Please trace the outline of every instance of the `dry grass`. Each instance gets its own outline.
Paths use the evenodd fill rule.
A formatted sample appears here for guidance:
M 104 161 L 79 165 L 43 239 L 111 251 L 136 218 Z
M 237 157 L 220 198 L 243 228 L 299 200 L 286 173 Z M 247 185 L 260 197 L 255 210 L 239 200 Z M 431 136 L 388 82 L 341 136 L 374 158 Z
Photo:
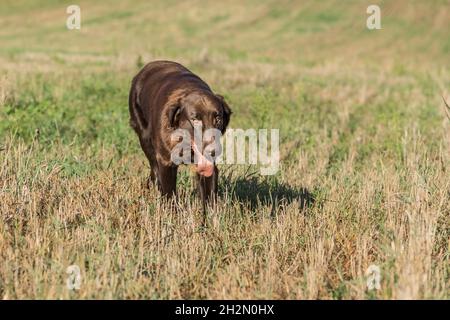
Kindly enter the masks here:
M 210 214 L 210 228 L 199 230 L 201 207 L 184 191 L 177 214 L 172 213 L 155 192 L 143 191 L 141 177 L 129 171 L 142 172 L 145 168 L 137 157 L 126 157 L 111 166 L 80 179 L 66 179 L 58 165 L 47 167 L 32 161 L 36 151 L 34 145 L 26 146 L 14 140 L 8 140 L 2 153 L 1 188 L 1 259 L 8 262 L 0 269 L 3 298 L 37 297 L 42 298 L 243 298 L 367 298 L 365 271 L 370 264 L 378 264 L 382 270 L 382 290 L 372 294 L 379 298 L 447 298 L 449 189 L 450 181 L 441 163 L 449 163 L 448 154 L 426 154 L 416 149 L 424 143 L 415 131 L 404 138 L 405 160 L 400 164 L 385 163 L 375 156 L 370 166 L 359 172 L 352 172 L 351 156 L 346 161 L 341 172 L 322 181 L 322 188 L 329 190 L 327 199 L 301 212 L 298 199 L 277 203 L 256 203 L 256 209 L 227 190 L 219 204 Z M 65 287 L 65 268 L 73 263 L 82 266 L 83 283 L 80 291 L 73 296 Z M 298 167 L 284 168 L 291 180 L 315 181 L 323 174 L 318 166 L 307 170 L 306 178 Z M 53 150 L 41 160 L 44 164 L 71 150 L 64 146 L 54 146 Z
M 220 11 L 214 2 L 199 6 L 186 3 L 155 3 L 115 1 L 110 7 L 81 1 L 86 27 L 79 33 L 66 33 L 58 12 L 64 13 L 64 5 L 48 3 L 40 7 L 23 0 L 9 5 L 0 33 L 0 41 L 6 45 L 0 50 L 0 139 L 0 297 L 4 299 L 42 298 L 47 299 L 135 298 L 300 299 L 450 299 L 450 124 L 444 111 L 441 94 L 449 98 L 450 76 L 445 43 L 448 39 L 448 8 L 437 0 L 433 6 L 386 4 L 382 33 L 369 35 L 359 28 L 358 11 L 364 16 L 366 6 L 358 2 L 307 3 L 235 2 Z M 180 172 L 178 204 L 164 203 L 157 191 L 142 188 L 149 169 L 132 130 L 128 127 L 127 90 L 140 62 L 158 58 L 178 59 L 198 73 L 229 100 L 234 112 L 232 128 L 280 128 L 282 168 L 275 177 L 258 177 L 256 167 L 223 166 L 218 206 L 209 210 L 208 228 L 201 228 L 201 207 L 193 191 L 188 169 Z M 78 292 L 66 289 L 66 268 L 73 263 L 81 267 L 82 283 Z M 381 290 L 367 291 L 366 270 L 372 263 L 381 267 Z M 170 9 L 175 13 L 171 22 L 162 14 Z M 31 17 L 43 18 L 39 26 Z

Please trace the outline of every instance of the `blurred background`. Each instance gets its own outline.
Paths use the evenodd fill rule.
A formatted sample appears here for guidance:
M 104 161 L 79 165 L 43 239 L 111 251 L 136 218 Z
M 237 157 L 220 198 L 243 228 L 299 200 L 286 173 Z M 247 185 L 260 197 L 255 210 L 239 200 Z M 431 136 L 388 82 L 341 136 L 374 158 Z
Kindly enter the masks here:
M 232 0 L 228 1 L 120 0 L 96 1 L 20 0 L 0 0 L 0 298 L 80 298 L 357 299 L 449 298 L 450 132 L 442 97 L 450 101 L 450 0 L 338 1 Z M 181 170 L 178 177 L 179 211 L 173 216 L 156 190 L 143 188 L 150 169 L 128 121 L 128 93 L 132 78 L 145 63 L 157 59 L 177 60 L 204 79 L 216 93 L 224 95 L 233 112 L 230 128 L 280 129 L 280 171 L 274 176 L 260 177 L 256 168 L 245 166 L 221 166 L 220 201 L 210 212 L 211 228 L 198 230 L 201 213 L 188 170 Z M 66 267 L 74 264 L 79 265 L 83 278 L 79 292 L 66 290 Z M 366 270 L 372 263 L 380 267 L 382 279 L 381 290 L 367 290 Z M 81 30 L 67 30 L 67 6 L 75 4 L 81 8 Z M 369 30 L 366 25 L 368 5 L 377 4 L 381 10 L 381 30 Z

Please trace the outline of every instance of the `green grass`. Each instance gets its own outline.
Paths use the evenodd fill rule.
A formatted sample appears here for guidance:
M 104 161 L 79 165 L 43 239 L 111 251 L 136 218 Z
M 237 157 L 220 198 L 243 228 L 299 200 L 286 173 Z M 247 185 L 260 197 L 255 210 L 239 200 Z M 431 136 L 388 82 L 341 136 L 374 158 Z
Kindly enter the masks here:
M 445 1 L 415 2 L 380 2 L 383 30 L 369 31 L 365 27 L 367 1 L 294 2 L 290 1 L 232 1 L 223 6 L 215 2 L 135 1 L 117 0 L 104 4 L 81 0 L 82 30 L 70 31 L 65 28 L 65 1 L 18 1 L 0 4 L 0 262 L 0 298 L 131 298 L 146 299 L 179 298 L 304 298 L 338 299 L 449 298 L 449 162 L 450 150 L 449 121 L 444 117 L 442 94 L 450 101 L 449 11 Z M 178 176 L 179 210 L 175 215 L 156 190 L 143 188 L 149 167 L 129 124 L 128 95 L 131 79 L 146 62 L 156 59 L 178 60 L 207 81 L 216 93 L 223 94 L 233 110 L 231 128 L 278 128 L 280 132 L 281 167 L 276 176 L 260 177 L 257 168 L 245 166 L 221 166 L 220 204 L 210 211 L 210 228 L 200 229 L 201 212 L 189 170 L 182 170 Z M 382 271 L 382 289 L 373 293 L 365 290 L 365 271 L 370 264 L 378 264 Z M 79 293 L 65 289 L 66 267 L 77 263 L 82 270 L 83 282 Z

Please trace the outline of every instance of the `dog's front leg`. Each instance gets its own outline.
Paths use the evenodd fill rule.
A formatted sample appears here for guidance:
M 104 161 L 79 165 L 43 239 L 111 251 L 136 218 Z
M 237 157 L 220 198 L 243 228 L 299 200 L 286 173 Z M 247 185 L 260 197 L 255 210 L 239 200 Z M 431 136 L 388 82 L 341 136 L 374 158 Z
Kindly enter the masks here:
M 162 194 L 168 197 L 170 197 L 176 194 L 176 186 L 177 170 L 177 166 L 169 166 L 158 163 L 158 179 L 160 190 Z
M 197 181 L 199 193 L 202 200 L 206 200 L 207 203 L 211 200 L 215 200 L 217 194 L 218 182 L 218 170 L 216 166 L 214 168 L 214 173 L 209 177 L 205 177 L 201 175 L 197 174 Z
M 212 201 L 214 205 L 217 197 L 218 181 L 218 170 L 216 166 L 214 166 L 214 170 L 213 174 L 209 177 L 205 177 L 201 175 L 197 174 L 197 180 L 198 188 L 200 196 L 202 203 L 204 224 L 206 221 L 206 207 L 207 203 Z

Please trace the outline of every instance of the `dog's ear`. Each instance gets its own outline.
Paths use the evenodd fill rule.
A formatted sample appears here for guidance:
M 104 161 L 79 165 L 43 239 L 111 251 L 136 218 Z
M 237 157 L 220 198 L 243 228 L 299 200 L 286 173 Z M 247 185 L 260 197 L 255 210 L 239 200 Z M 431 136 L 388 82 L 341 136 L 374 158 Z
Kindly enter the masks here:
M 179 124 L 179 119 L 182 111 L 182 107 L 181 102 L 179 99 L 178 101 L 170 106 L 168 110 L 168 116 L 169 124 L 171 128 L 177 128 Z
M 227 127 L 229 123 L 232 112 L 229 106 L 226 102 L 223 96 L 219 94 L 216 94 L 216 96 L 221 102 L 223 110 L 223 123 L 222 134 L 225 133 Z

